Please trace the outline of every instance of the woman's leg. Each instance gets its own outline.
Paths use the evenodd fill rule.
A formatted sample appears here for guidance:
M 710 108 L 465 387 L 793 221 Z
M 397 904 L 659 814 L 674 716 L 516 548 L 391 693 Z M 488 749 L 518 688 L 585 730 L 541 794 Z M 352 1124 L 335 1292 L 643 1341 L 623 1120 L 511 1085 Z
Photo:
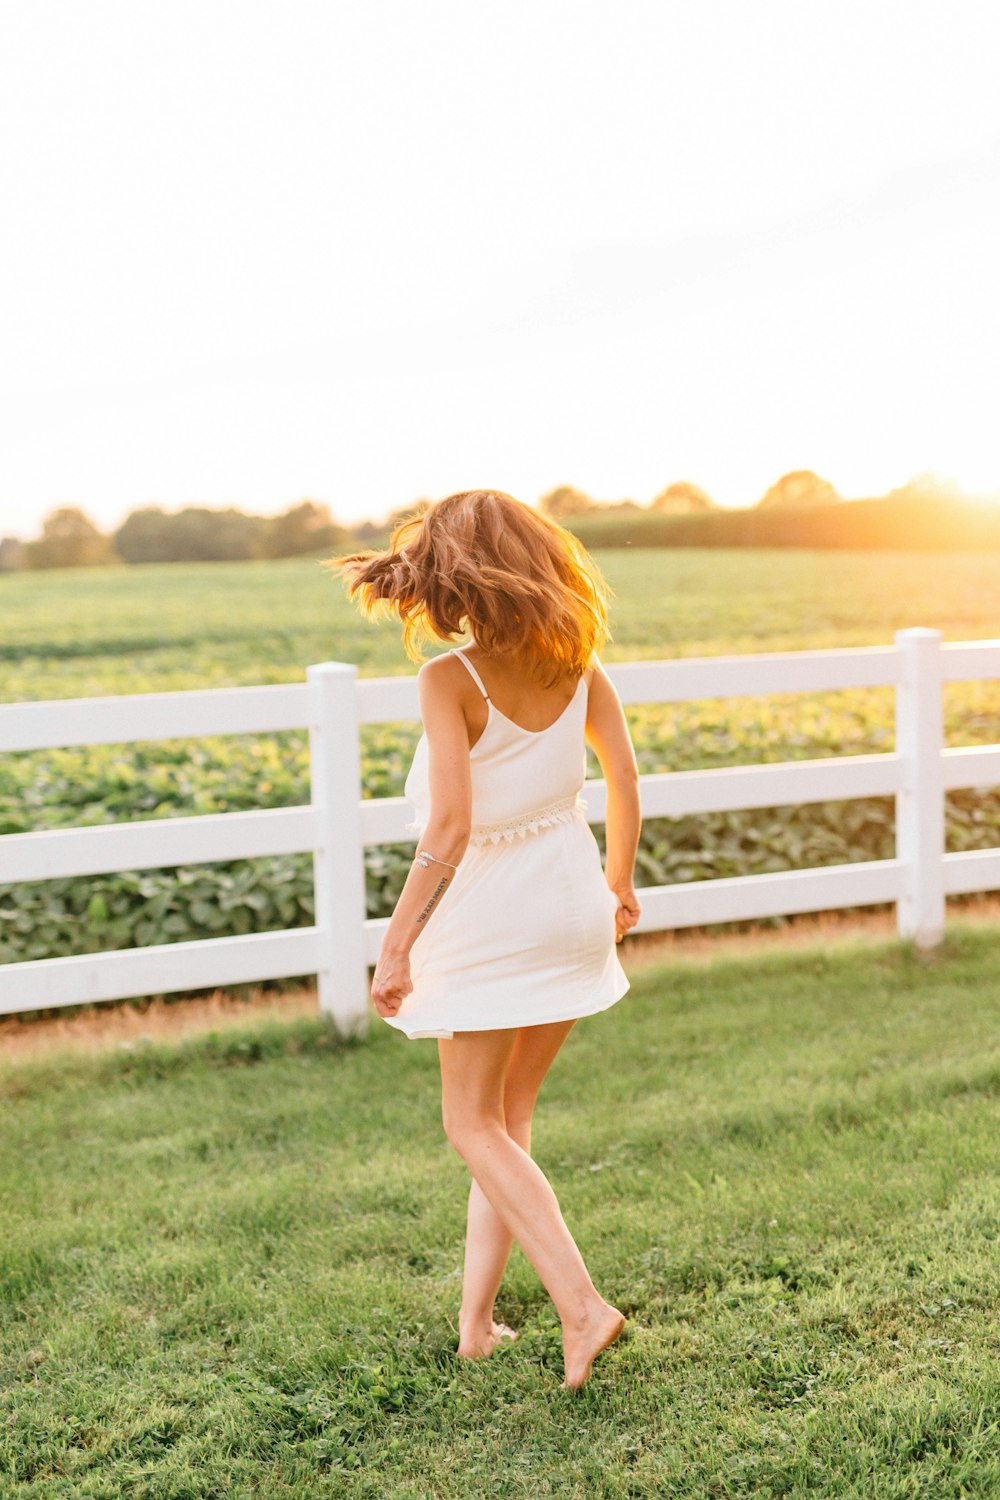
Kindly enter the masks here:
M 483 1192 L 476 1178 L 472 1178 L 469 1191 L 462 1300 L 459 1318 L 460 1338 L 458 1353 L 468 1358 L 490 1353 L 505 1327 L 494 1322 L 494 1305 L 514 1238 Z M 553 1062 L 575 1022 L 571 1020 L 518 1028 L 504 1078 L 503 1105 L 507 1134 L 530 1155 L 532 1115 L 540 1088 Z
M 624 1316 L 599 1295 L 563 1218 L 555 1194 L 537 1164 L 507 1133 L 503 1102 L 505 1077 L 517 1032 L 509 1029 L 455 1033 L 452 1039 L 440 1039 L 443 1123 L 449 1140 L 468 1165 L 497 1214 L 520 1245 L 551 1296 L 562 1322 L 566 1386 L 576 1386 L 587 1380 L 594 1355 L 616 1338 L 624 1326 Z

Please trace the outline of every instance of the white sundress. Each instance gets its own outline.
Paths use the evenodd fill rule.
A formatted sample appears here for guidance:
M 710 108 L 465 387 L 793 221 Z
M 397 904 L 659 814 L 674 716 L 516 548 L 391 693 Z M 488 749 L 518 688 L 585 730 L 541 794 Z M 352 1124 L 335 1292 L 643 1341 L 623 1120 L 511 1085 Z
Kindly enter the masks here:
M 615 937 L 617 898 L 605 882 L 598 845 L 588 823 L 580 796 L 586 773 L 585 727 L 589 688 L 582 676 L 572 700 L 554 724 L 541 731 L 527 731 L 496 710 L 476 669 L 460 647 L 454 650 L 487 699 L 487 727 L 470 751 L 472 787 L 472 831 L 466 853 L 410 952 L 412 988 L 395 1015 L 383 1019 L 410 1038 L 451 1038 L 455 1031 L 519 1027 L 585 1016 L 609 1008 L 629 990 L 629 982 L 618 959 Z M 420 736 L 403 790 L 417 817 L 410 827 L 421 836 L 430 814 L 426 736 Z

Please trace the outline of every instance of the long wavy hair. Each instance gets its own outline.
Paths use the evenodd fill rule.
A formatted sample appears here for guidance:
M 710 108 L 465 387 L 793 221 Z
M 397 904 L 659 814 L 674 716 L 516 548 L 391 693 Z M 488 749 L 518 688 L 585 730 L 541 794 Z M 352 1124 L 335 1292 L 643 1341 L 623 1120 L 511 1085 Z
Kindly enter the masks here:
M 471 490 L 448 495 L 395 526 L 387 551 L 367 550 L 323 560 L 320 565 L 344 576 L 349 596 L 369 618 L 395 613 L 403 625 L 403 645 L 410 660 L 423 661 L 422 643 L 429 637 L 448 641 L 469 633 L 487 653 L 525 652 L 541 678 L 552 686 L 567 674 L 579 675 L 610 637 L 607 608 L 610 589 L 584 548 L 567 529 L 506 493 L 493 490 Z

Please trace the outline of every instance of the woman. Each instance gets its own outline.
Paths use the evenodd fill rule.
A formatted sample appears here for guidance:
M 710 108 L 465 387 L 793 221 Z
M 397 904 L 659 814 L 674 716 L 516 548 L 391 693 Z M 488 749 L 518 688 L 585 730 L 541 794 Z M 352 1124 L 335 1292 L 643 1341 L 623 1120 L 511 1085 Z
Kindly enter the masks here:
M 579 1388 L 589 1377 L 594 1357 L 621 1334 L 626 1320 L 595 1288 L 548 1181 L 530 1155 L 531 1114 L 543 1079 L 577 1018 L 611 1007 L 629 989 L 615 946 L 640 918 L 632 874 L 641 821 L 636 761 L 620 701 L 596 655 L 607 638 L 606 585 L 574 536 L 503 492 L 477 490 L 450 495 L 395 528 L 388 550 L 333 558 L 328 565 L 343 571 L 352 598 L 371 616 L 388 608 L 402 620 L 407 654 L 417 661 L 423 634 L 449 640 L 468 633 L 471 643 L 423 663 L 417 677 L 423 727 L 404 790 L 416 813 L 417 852 L 383 939 L 371 992 L 378 1014 L 408 1037 L 438 1038 L 444 1129 L 471 1172 L 458 1354 L 479 1359 L 516 1332 L 493 1320 L 494 1304 L 513 1239 L 519 1242 L 552 1298 L 563 1324 L 564 1388 Z M 607 869 L 578 798 L 586 771 L 585 740 L 593 746 L 607 783 Z

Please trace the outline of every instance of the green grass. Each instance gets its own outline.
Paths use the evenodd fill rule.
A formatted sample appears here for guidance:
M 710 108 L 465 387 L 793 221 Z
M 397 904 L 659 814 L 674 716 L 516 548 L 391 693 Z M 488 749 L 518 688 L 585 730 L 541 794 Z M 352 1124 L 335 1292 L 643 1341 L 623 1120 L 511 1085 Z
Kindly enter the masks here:
M 4 1103 L 0 1493 L 6 1497 L 433 1497 L 927 1497 L 994 1496 L 1000 1489 L 1000 1167 L 996 1150 L 1000 1089 L 1000 937 L 953 921 L 940 951 L 922 958 L 907 943 L 842 943 L 646 969 L 614 1010 L 582 1021 L 566 1043 L 541 1096 L 533 1145 L 601 1289 L 631 1315 L 630 1338 L 600 1358 L 584 1392 L 563 1393 L 558 1323 L 532 1268 L 515 1249 L 497 1310 L 523 1337 L 480 1365 L 454 1357 L 467 1174 L 440 1131 L 436 1047 L 406 1041 L 376 1021 L 366 1043 L 336 1042 L 319 1021 L 269 1025 L 172 1046 L 150 1044 L 91 1058 L 2 1065 Z
M 282 561 L 154 565 L 0 574 L 0 696 L 5 701 L 303 680 L 306 664 L 331 659 L 357 662 L 363 675 L 412 672 L 393 622 L 367 623 L 315 557 Z M 893 629 L 922 624 L 941 628 L 947 641 L 988 637 L 995 633 L 1000 554 L 971 551 L 943 556 L 896 552 L 842 554 L 821 549 L 683 548 L 594 553 L 615 592 L 608 661 L 891 643 Z

